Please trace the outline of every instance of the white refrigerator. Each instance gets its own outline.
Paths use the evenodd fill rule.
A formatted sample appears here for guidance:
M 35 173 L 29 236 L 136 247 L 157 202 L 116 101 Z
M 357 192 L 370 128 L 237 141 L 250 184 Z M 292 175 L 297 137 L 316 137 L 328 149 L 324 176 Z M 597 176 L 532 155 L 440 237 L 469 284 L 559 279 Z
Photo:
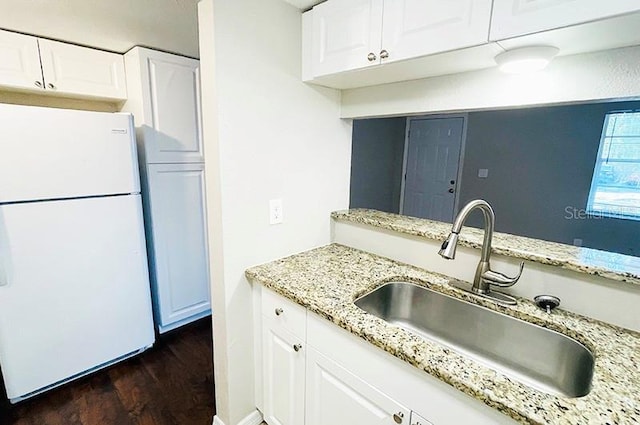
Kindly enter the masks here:
M 0 104 L 0 366 L 10 402 L 17 402 L 141 352 L 152 345 L 155 339 L 153 323 L 133 119 L 130 114 L 104 113 Z

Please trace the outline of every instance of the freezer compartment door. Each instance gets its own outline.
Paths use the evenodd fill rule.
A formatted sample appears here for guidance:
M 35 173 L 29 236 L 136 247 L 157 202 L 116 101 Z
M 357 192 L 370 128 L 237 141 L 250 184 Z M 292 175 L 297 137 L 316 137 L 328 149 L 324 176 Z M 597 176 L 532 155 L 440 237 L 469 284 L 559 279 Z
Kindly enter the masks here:
M 140 195 L 128 195 L 103 198 L 4 205 L 0 207 L 0 362 L 9 399 L 17 398 L 152 344 L 154 335 Z
M 132 118 L 129 114 L 121 114 L 81 111 L 0 104 L 0 203 L 30 200 L 60 199 L 89 196 L 129 193 L 138 193 L 140 189 L 139 176 Z

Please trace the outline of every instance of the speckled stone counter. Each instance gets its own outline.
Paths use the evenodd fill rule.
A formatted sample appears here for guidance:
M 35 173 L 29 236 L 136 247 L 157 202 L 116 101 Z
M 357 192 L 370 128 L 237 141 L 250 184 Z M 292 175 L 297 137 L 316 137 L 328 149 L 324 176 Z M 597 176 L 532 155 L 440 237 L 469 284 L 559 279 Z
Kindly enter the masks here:
M 640 258 L 626 255 L 546 241 L 503 233 L 493 232 L 492 247 L 493 253 L 559 267 L 577 272 L 600 276 L 617 281 L 640 285 Z M 443 242 L 451 231 L 451 224 L 442 222 L 405 216 L 367 209 L 351 209 L 332 213 L 333 220 L 364 224 L 409 235 L 418 236 Z M 464 226 L 459 239 L 459 245 L 481 249 L 483 240 L 483 230 Z
M 336 244 L 332 244 L 246 270 L 246 275 L 251 281 L 261 284 L 288 298 L 412 365 L 495 408 L 524 424 L 573 424 L 577 425 L 616 424 L 640 424 L 640 334 L 629 331 L 557 309 L 550 315 L 542 311 L 526 300 L 520 300 L 516 306 L 505 307 L 483 300 L 447 285 L 450 278 L 355 249 Z M 579 340 L 593 352 L 596 358 L 592 389 L 587 396 L 573 399 L 554 396 L 540 392 L 490 369 L 437 343 L 429 341 L 401 328 L 392 325 L 356 307 L 353 300 L 385 283 L 394 280 L 409 281 L 449 295 L 475 302 L 491 309 L 555 330 Z

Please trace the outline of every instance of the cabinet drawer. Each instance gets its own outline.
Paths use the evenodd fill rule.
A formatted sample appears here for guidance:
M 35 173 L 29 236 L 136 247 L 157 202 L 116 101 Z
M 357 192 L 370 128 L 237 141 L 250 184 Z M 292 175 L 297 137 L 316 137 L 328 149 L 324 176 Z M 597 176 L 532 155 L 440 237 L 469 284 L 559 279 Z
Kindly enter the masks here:
M 306 338 L 306 309 L 299 305 L 269 290 L 262 289 L 262 299 L 261 304 L 263 317 L 271 324 L 285 328 L 296 336 L 304 341 Z

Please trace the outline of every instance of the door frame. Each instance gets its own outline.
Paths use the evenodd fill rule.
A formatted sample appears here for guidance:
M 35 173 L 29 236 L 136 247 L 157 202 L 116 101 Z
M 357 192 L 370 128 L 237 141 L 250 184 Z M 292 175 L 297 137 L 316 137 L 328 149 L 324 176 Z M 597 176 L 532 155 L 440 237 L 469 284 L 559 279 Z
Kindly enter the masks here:
M 463 118 L 463 123 L 461 137 L 461 141 L 460 152 L 458 160 L 458 168 L 456 184 L 456 190 L 454 200 L 454 217 L 459 210 L 460 192 L 459 188 L 461 187 L 467 137 L 468 113 L 453 113 L 451 114 L 441 114 L 410 116 L 406 118 L 405 133 L 405 138 L 403 156 L 399 213 L 401 216 L 403 214 L 405 193 L 406 173 L 409 138 L 411 122 L 421 120 L 430 119 Z

